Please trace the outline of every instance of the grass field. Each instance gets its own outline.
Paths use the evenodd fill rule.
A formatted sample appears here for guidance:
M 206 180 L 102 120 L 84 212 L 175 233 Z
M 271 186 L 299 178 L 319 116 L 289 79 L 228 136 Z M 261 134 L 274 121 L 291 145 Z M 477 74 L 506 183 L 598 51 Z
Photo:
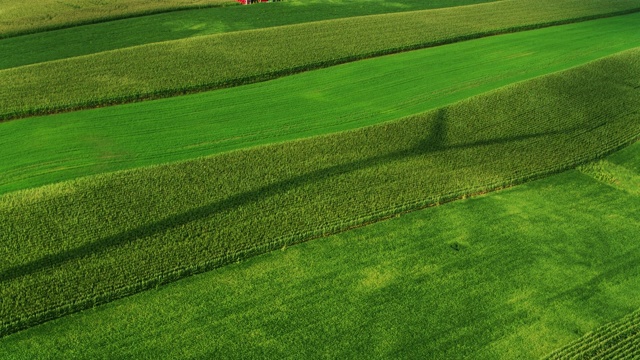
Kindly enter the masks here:
M 0 265 L 1 297 L 16 300 L 1 307 L 2 332 L 11 331 L 188 275 L 286 245 L 299 242 L 406 211 L 506 186 L 559 171 L 603 155 L 637 139 L 640 134 L 638 117 L 640 65 L 637 48 L 574 69 L 531 80 L 463 101 L 448 107 L 387 124 L 327 136 L 240 151 L 182 163 L 85 178 L 79 181 L 6 194 L 0 198 L 0 227 L 10 230 L 1 239 L 0 256 L 9 260 Z M 54 280 L 56 288 L 47 285 Z
M 16 0 L 0 0 L 0 38 L 64 27 L 115 19 L 183 8 L 229 5 L 236 4 L 235 0 L 103 0 L 99 1 L 85 0 L 68 0 L 64 2 L 55 0 L 20 1 Z
M 106 172 L 187 159 L 236 149 L 339 131 L 370 125 L 429 110 L 514 82 L 579 65 L 592 60 L 640 45 L 640 13 L 481 39 L 361 61 L 283 78 L 274 81 L 168 99 L 34 118 L 0 124 L 0 141 L 6 147 L 0 154 L 0 193 Z M 41 139 L 37 144 L 27 140 L 33 138 Z
M 271 79 L 290 74 L 389 53 L 431 46 L 494 34 L 581 20 L 610 14 L 636 11 L 640 9 L 640 0 L 621 0 L 614 2 L 598 0 L 566 0 L 560 5 L 554 0 L 532 1 L 505 1 L 453 8 L 358 17 L 199 37 L 146 45 L 4 70 L 0 71 L 0 82 L 7 85 L 0 87 L 0 120 L 39 114 L 168 96 Z
M 30 2 L 0 0 L 0 221 L 0 359 L 326 358 L 549 359 L 580 358 L 624 359 L 640 357 L 640 237 L 640 0 L 294 0 L 241 7 L 233 0 L 41 0 Z
M 0 359 L 63 358 L 96 359 L 117 358 L 415 358 L 538 359 L 596 329 L 607 322 L 614 322 L 640 307 L 638 265 L 640 252 L 637 235 L 640 231 L 640 197 L 604 184 L 577 170 L 572 171 L 495 193 L 420 211 L 352 231 L 277 251 L 54 321 L 0 339 Z M 640 142 L 605 160 L 635 174 L 636 184 L 640 181 Z
M 400 3 L 384 0 L 311 1 L 307 0 L 290 0 L 277 3 L 252 6 L 217 7 L 171 12 L 88 25 L 6 39 L 0 41 L 0 69 L 13 67 L 112 50 L 151 43 L 226 32 L 238 31 L 349 17 L 440 8 L 490 2 L 495 0 L 404 0 Z

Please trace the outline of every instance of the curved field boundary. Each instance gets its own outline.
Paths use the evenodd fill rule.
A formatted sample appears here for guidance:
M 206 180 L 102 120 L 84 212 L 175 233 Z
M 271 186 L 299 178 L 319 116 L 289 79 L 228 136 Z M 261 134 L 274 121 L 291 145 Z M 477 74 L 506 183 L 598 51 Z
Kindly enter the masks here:
M 67 2 L 47 0 L 32 1 L 4 0 L 4 8 L 0 15 L 0 39 L 46 31 L 129 18 L 138 17 L 154 14 L 194 9 L 238 5 L 235 0 L 171 0 L 167 1 L 147 0 L 108 0 L 99 2 L 84 0 L 77 0 L 73 3 Z M 11 5 L 11 1 L 18 3 Z
M 316 21 L 388 13 L 433 9 L 491 2 L 496 0 L 403 0 L 401 6 L 394 0 L 333 0 L 329 1 L 290 0 L 258 6 L 218 6 L 171 12 L 83 26 L 79 26 L 53 31 L 48 31 L 0 40 L 0 69 L 4 69 L 55 60 L 152 43 L 214 34 L 295 24 Z
M 295 73 L 381 55 L 433 46 L 487 36 L 640 11 L 640 0 L 622 0 L 614 2 L 601 0 L 568 0 L 558 4 L 556 0 L 527 1 L 506 1 L 455 8 L 351 18 L 208 36 L 142 46 L 0 71 L 0 82 L 7 85 L 0 88 L 0 120 L 164 97 L 267 80 Z
M 6 334 L 76 311 L 267 251 L 360 226 L 402 213 L 517 184 L 564 170 L 602 156 L 637 140 L 640 135 L 640 47 L 573 69 L 510 86 L 444 108 L 397 121 L 347 132 L 228 153 L 185 162 L 89 177 L 70 182 L 0 196 L 0 227 L 4 230 L 0 242 L 0 298 L 14 301 L 0 303 L 0 334 Z
M 635 312 L 626 316 L 618 321 L 607 324 L 585 335 L 574 342 L 556 351 L 543 359 L 549 360 L 576 359 L 605 359 L 609 360 L 620 359 L 635 359 L 640 357 L 640 311 Z
M 243 148 L 337 132 L 375 124 L 430 110 L 513 83 L 577 66 L 599 58 L 640 46 L 640 13 L 480 39 L 360 61 L 256 84 L 160 100 L 32 118 L 22 121 L 11 121 L 0 124 L 0 142 L 4 145 L 0 155 L 0 194 L 96 174 L 184 160 Z M 26 140 L 38 138 L 38 143 Z

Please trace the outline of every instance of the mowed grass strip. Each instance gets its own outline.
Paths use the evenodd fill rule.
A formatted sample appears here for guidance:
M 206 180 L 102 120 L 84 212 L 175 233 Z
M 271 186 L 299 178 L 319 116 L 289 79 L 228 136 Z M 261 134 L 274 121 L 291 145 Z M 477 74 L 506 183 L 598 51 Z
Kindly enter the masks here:
M 401 213 L 514 184 L 556 172 L 604 155 L 640 137 L 640 49 L 634 49 L 573 69 L 527 81 L 430 112 L 397 121 L 337 134 L 232 152 L 186 162 L 89 177 L 70 182 L 7 194 L 0 197 L 0 258 L 7 259 L 0 264 L 0 298 L 9 300 L 0 304 L 1 334 L 6 334 L 78 310 L 287 245 L 341 231 Z
M 0 69 L 20 66 L 157 42 L 228 32 L 287 25 L 315 21 L 368 15 L 440 8 L 490 2 L 496 0 L 403 0 L 401 4 L 394 0 L 333 0 L 329 1 L 299 0 L 289 0 L 271 4 L 254 4 L 254 6 L 233 6 L 202 8 L 158 14 L 44 32 L 0 40 Z
M 362 127 L 433 109 L 510 83 L 561 70 L 640 45 L 640 13 L 479 39 L 433 48 L 369 59 L 256 84 L 179 97 L 7 122 L 0 124 L 0 194 L 17 190 L 99 173 L 182 160 L 242 148 Z
M 0 359 L 72 358 L 77 359 L 123 358 L 202 359 L 288 358 L 294 354 L 298 358 L 385 359 L 465 358 L 474 359 L 538 359 L 594 330 L 639 308 L 640 275 L 636 269 L 640 259 L 640 244 L 636 241 L 640 228 L 640 197 L 629 195 L 573 170 L 506 190 L 419 211 L 358 229 L 273 252 L 57 320 L 0 339 Z M 619 162 L 622 156 L 640 162 L 640 142 L 605 159 L 631 171 L 628 161 Z
M 574 359 L 633 359 L 640 356 L 640 311 L 635 312 L 626 316 L 619 320 L 605 325 L 587 334 L 576 341 L 554 352 L 545 358 L 549 360 Z
M 569 0 L 559 3 L 553 0 L 529 1 L 505 1 L 443 9 L 350 18 L 207 36 L 147 45 L 16 68 L 0 71 L 0 104 L 0 120 L 61 111 L 169 96 L 266 80 L 290 74 L 374 56 L 454 42 L 495 34 L 535 28 L 640 10 L 640 0 L 622 0 L 613 2 L 601 0 Z
M 64 2 L 53 0 L 24 1 L 18 0 L 0 0 L 0 39 L 7 37 L 72 26 L 111 20 L 121 18 L 188 8 L 213 6 L 232 5 L 238 4 L 235 0 L 104 0 L 100 1 L 84 0 L 69 0 Z

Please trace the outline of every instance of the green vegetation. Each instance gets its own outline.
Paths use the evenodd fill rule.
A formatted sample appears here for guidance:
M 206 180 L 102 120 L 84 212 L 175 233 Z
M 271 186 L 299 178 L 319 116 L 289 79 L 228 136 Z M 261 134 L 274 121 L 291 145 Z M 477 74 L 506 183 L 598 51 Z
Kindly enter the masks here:
M 600 0 L 568 0 L 558 4 L 556 0 L 505 1 L 455 8 L 358 17 L 199 37 L 152 44 L 15 68 L 0 71 L 0 82 L 6 85 L 0 88 L 0 119 L 4 119 L 174 95 L 265 80 L 285 75 L 373 56 L 436 45 L 489 35 L 636 11 L 640 9 L 640 0 L 620 0 L 615 2 Z
M 91 23 L 158 12 L 188 8 L 236 4 L 235 0 L 103 0 L 99 1 L 85 0 L 70 0 L 66 1 L 48 0 L 27 1 L 13 0 L 0 0 L 0 38 L 22 34 L 72 26 L 80 24 Z
M 399 213 L 506 186 L 560 171 L 606 154 L 637 139 L 640 134 L 640 80 L 639 49 L 634 49 L 573 69 L 524 82 L 410 118 L 352 131 L 234 152 L 186 162 L 95 176 L 50 186 L 10 193 L 0 197 L 0 227 L 7 230 L 0 239 L 0 258 L 7 259 L 0 266 L 0 298 L 15 300 L 0 304 L 1 333 L 7 333 L 47 320 L 259 253 L 375 221 Z
M 242 7 L 233 0 L 40 0 L 30 3 L 0 0 L 0 269 L 0 359 L 45 358 L 443 358 L 506 359 L 640 356 L 639 329 L 640 177 L 640 0 L 299 0 Z
M 275 4 L 248 6 L 215 7 L 171 12 L 88 25 L 0 40 L 0 69 L 13 67 L 83 55 L 156 42 L 228 32 L 254 29 L 357 16 L 441 8 L 488 2 L 496 0 L 404 0 L 400 3 L 393 0 L 357 0 L 329 1 L 289 0 Z
M 4 144 L 0 157 L 0 193 L 106 172 L 188 159 L 236 149 L 351 129 L 391 120 L 443 106 L 511 83 L 571 67 L 640 45 L 640 13 L 480 39 L 356 62 L 251 85 L 161 100 L 34 118 L 0 124 L 0 143 Z M 37 145 L 27 139 L 39 139 Z
M 634 359 L 640 356 L 640 311 L 637 311 L 617 321 L 610 323 L 594 331 L 589 333 L 573 343 L 558 350 L 547 357 L 547 359 L 600 359 L 613 360 Z
M 632 196 L 574 170 L 510 189 L 415 212 L 341 234 L 276 251 L 86 311 L 66 317 L 0 339 L 0 359 L 70 358 L 79 359 L 134 358 L 198 359 L 207 358 L 408 358 L 537 359 L 593 330 L 640 308 L 640 275 L 636 269 L 640 259 L 640 245 L 636 239 L 640 229 L 640 197 Z M 640 163 L 640 142 L 606 159 L 631 170 Z
M 626 191 L 634 195 L 640 195 L 640 180 L 636 175 L 637 171 L 631 170 L 627 170 L 627 168 L 606 160 L 603 160 L 580 167 L 581 171 L 592 176 L 596 179 L 611 186 L 623 191 Z

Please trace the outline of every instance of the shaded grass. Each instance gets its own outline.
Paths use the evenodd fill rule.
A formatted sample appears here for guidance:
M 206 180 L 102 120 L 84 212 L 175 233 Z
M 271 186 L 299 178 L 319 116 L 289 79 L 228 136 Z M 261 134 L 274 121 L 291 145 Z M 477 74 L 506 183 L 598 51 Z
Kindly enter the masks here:
M 156 42 L 180 39 L 197 36 L 278 26 L 348 17 L 419 10 L 457 6 L 496 1 L 492 0 L 406 0 L 400 2 L 392 0 L 306 1 L 295 1 L 291 0 L 272 4 L 256 4 L 249 6 L 214 7 L 179 11 L 70 28 L 56 31 L 50 31 L 7 39 L 0 41 L 0 69 L 8 68 L 66 58 Z
M 0 196 L 0 226 L 7 231 L 0 238 L 0 256 L 7 260 L 0 264 L 0 298 L 13 300 L 1 304 L 0 317 L 4 334 L 170 281 L 287 245 L 330 234 L 408 211 L 499 188 L 557 172 L 606 154 L 636 139 L 640 133 L 638 80 L 640 76 L 637 48 L 574 69 L 510 86 L 445 108 L 390 123 L 349 132 L 240 151 L 182 163 L 109 174 Z
M 375 56 L 499 34 L 640 11 L 640 0 L 621 0 L 614 2 L 599 0 L 567 0 L 559 4 L 553 0 L 534 1 L 504 1 L 453 8 L 358 17 L 207 36 L 146 45 L 79 57 L 9 69 L 0 71 L 0 83 L 7 84 L 0 88 L 0 120 L 171 96 L 255 82 Z
M 640 307 L 637 291 L 640 285 L 637 269 L 640 253 L 637 235 L 640 230 L 640 198 L 597 182 L 577 171 L 571 171 L 496 193 L 419 211 L 352 231 L 273 252 L 57 320 L 0 339 L 0 356 L 4 359 L 43 358 L 103 359 L 116 357 L 137 358 L 411 358 L 536 359 Z M 640 160 L 640 142 L 613 156 Z M 464 249 L 454 250 L 449 244 L 466 242 Z
M 252 85 L 174 98 L 36 118 L 0 124 L 0 142 L 4 145 L 0 155 L 0 193 L 111 171 L 181 160 L 247 147 L 346 130 L 374 124 L 432 109 L 515 82 L 582 64 L 591 60 L 640 45 L 640 13 L 623 16 L 487 38 L 366 60 Z

